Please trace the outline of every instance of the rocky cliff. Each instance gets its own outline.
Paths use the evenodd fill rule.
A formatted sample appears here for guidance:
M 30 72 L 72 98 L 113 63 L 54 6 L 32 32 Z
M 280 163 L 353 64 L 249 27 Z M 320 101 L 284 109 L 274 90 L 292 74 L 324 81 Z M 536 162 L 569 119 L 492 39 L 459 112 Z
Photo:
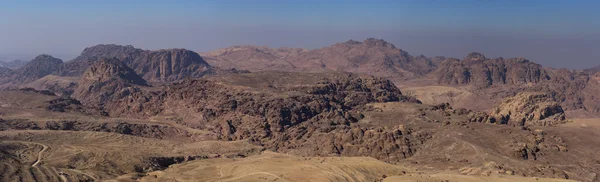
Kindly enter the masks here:
M 479 53 L 471 53 L 462 60 L 451 58 L 440 63 L 437 70 L 433 73 L 437 79 L 438 83 L 447 84 L 471 84 L 480 87 L 487 87 L 495 85 L 516 85 L 533 83 L 532 84 L 551 79 L 541 65 L 529 61 L 529 60 L 522 58 L 513 58 L 509 59 L 499 58 L 489 59 Z
M 86 69 L 94 63 L 104 58 L 115 58 L 120 60 L 149 82 L 167 82 L 180 80 L 186 77 L 199 77 L 214 72 L 208 64 L 197 53 L 183 49 L 174 49 L 151 51 L 138 49 L 131 46 L 124 46 L 110 44 L 106 45 L 98 45 L 84 49 L 81 55 L 73 60 L 65 64 L 56 74 L 62 76 L 81 76 Z

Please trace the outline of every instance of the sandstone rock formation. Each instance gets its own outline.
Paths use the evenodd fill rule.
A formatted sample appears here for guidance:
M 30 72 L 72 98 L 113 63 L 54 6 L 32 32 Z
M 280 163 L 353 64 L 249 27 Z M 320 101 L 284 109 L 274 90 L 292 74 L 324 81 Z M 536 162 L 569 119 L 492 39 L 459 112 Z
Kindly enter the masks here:
M 489 59 L 479 53 L 470 53 L 467 57 L 461 60 L 451 58 L 440 63 L 439 68 L 432 74 L 435 74 L 439 83 L 448 84 L 472 84 L 481 87 L 488 87 L 494 85 L 515 85 L 533 83 L 537 83 L 549 79 L 548 75 L 541 65 L 529 61 L 529 60 L 522 58 L 517 58 L 505 59 L 501 58 Z
M 117 107 L 110 105 L 112 100 L 124 98 L 133 93 L 140 90 L 134 86 L 148 86 L 145 80 L 138 75 L 130 68 L 118 59 L 113 58 L 111 59 L 103 59 L 98 61 L 88 68 L 80 80 L 79 80 L 77 89 L 73 92 L 73 97 L 85 104 L 102 109 L 105 107 Z M 118 108 L 122 110 L 127 108 Z
M 506 124 L 516 126 L 536 125 L 540 126 L 557 125 L 557 124 L 566 123 L 565 114 L 561 106 L 549 95 L 545 93 L 535 92 L 522 92 L 513 97 L 507 98 L 493 110 L 490 115 L 491 117 L 495 118 L 495 122 L 499 122 L 501 124 Z
M 81 76 L 86 69 L 94 63 L 105 58 L 115 58 L 120 60 L 149 82 L 168 82 L 180 80 L 186 77 L 199 77 L 214 72 L 209 64 L 204 61 L 197 53 L 183 49 L 174 49 L 151 51 L 138 49 L 131 46 L 123 46 L 110 44 L 108 45 L 99 45 L 91 47 L 85 49 L 80 56 L 65 64 L 56 74 L 62 76 Z

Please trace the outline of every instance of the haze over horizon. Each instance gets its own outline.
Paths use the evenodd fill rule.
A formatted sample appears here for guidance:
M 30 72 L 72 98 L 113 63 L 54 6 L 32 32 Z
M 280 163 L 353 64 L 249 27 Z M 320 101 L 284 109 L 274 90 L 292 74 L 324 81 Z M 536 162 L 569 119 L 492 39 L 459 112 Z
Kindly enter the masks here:
M 123 1 L 111 0 L 95 2 L 67 0 L 56 2 L 36 0 L 0 2 L 0 55 L 0 61 L 17 57 L 29 58 L 44 53 L 55 56 L 67 61 L 79 54 L 84 48 L 99 44 L 112 44 L 131 45 L 145 49 L 184 48 L 201 52 L 237 45 L 262 45 L 272 47 L 297 47 L 313 49 L 327 46 L 352 39 L 361 41 L 370 37 L 381 38 L 414 55 L 443 56 L 462 58 L 470 52 L 480 52 L 489 57 L 524 57 L 549 67 L 580 69 L 600 65 L 600 55 L 595 52 L 600 49 L 600 13 L 595 10 L 600 4 L 594 1 L 580 1 L 576 3 L 563 1 L 476 1 L 472 0 L 458 1 L 324 1 L 311 0 L 299 2 L 284 2 L 269 0 L 256 2 L 242 1 Z

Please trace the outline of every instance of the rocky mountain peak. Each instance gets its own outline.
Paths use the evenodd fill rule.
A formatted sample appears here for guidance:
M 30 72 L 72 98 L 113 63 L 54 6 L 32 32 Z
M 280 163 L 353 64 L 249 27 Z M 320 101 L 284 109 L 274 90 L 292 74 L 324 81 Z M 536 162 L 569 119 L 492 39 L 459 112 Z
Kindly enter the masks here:
M 389 43 L 386 41 L 382 39 L 370 38 L 367 39 L 363 41 L 363 43 L 368 46 L 371 47 L 379 47 L 394 48 L 394 49 L 396 48 L 393 44 Z
M 468 54 L 466 58 L 465 56 L 465 60 L 470 61 L 482 61 L 487 59 L 483 54 L 475 52 L 472 52 Z
M 63 64 L 62 60 L 46 54 L 43 54 L 36 57 L 29 62 L 24 66 L 16 70 L 17 74 L 18 74 L 16 78 L 18 82 L 24 83 L 33 81 L 43 77 L 52 73 L 59 69 Z
M 106 82 L 115 79 L 119 79 L 124 81 L 128 83 L 139 85 L 147 85 L 146 81 L 141 77 L 135 73 L 135 71 L 128 67 L 121 61 L 115 58 L 104 58 L 94 64 L 84 72 L 82 79 L 86 81 L 83 82 Z
M 82 51 L 81 56 L 84 57 L 114 57 L 118 58 L 133 54 L 142 52 L 143 50 L 134 47 L 130 45 L 122 46 L 123 45 L 107 44 L 100 44 L 98 45 L 86 48 Z

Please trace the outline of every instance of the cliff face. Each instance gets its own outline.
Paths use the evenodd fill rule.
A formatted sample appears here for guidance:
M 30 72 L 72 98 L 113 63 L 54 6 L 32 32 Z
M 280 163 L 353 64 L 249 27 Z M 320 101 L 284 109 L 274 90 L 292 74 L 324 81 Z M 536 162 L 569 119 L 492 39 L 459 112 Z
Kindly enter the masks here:
M 495 85 L 516 85 L 534 83 L 538 83 L 542 81 L 551 79 L 541 65 L 534 63 L 522 58 L 517 58 L 505 59 L 501 58 L 489 59 L 483 55 L 478 53 L 470 53 L 467 57 L 462 60 L 454 59 L 448 59 L 440 63 L 437 70 L 433 74 L 436 76 L 438 83 L 447 84 L 471 84 L 480 87 L 487 87 Z
M 158 82 L 163 81 L 169 82 L 173 81 L 180 80 L 186 77 L 200 77 L 208 73 L 211 66 L 207 63 L 195 52 L 183 49 L 170 49 L 168 50 L 162 50 L 145 52 L 139 56 L 128 59 L 124 59 L 124 62 L 138 73 L 145 79 L 152 82 L 154 81 Z

